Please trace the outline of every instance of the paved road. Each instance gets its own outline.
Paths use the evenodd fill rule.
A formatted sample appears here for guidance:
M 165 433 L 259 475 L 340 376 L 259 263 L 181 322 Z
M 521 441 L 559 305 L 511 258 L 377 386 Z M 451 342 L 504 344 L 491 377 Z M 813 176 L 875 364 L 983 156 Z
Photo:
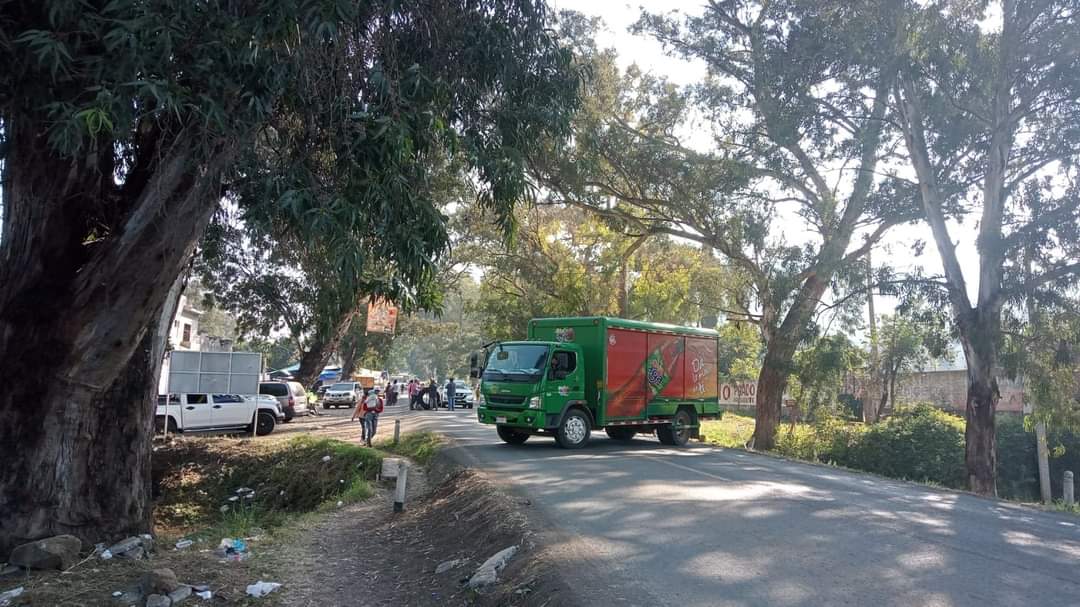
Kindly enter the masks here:
M 737 451 L 694 445 L 681 449 L 665 448 L 650 436 L 624 445 L 595 434 L 588 448 L 574 452 L 556 448 L 552 439 L 535 437 L 519 448 L 500 443 L 493 428 L 476 424 L 470 411 L 418 413 L 387 411 L 380 428 L 391 429 L 395 415 L 403 419 L 403 427 L 439 429 L 460 444 L 460 456 L 513 483 L 575 547 L 565 553 L 589 562 L 580 568 L 587 593 L 600 604 L 693 606 L 944 605 L 1080 605 L 1080 518 L 1039 512 L 995 501 Z

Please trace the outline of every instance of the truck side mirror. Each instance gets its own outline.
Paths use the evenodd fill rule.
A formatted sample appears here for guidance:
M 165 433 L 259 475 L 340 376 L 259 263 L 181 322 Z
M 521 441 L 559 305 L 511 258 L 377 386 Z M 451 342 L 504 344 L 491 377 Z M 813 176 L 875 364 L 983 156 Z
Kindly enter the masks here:
M 477 379 L 481 377 L 481 370 L 479 363 L 479 355 L 476 351 L 470 354 L 469 361 L 470 372 L 469 373 L 470 378 Z

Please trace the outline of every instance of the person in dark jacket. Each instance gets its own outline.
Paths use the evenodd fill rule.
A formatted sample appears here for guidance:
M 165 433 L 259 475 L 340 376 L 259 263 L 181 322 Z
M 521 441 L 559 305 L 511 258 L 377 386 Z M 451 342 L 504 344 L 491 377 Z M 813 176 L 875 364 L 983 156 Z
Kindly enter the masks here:
M 435 379 L 431 379 L 430 383 L 427 389 L 428 393 L 428 401 L 429 405 L 432 410 L 437 410 L 439 406 L 439 397 L 438 388 Z
M 453 377 L 450 377 L 447 382 L 445 388 L 448 410 L 453 411 L 455 410 L 456 390 L 456 386 Z

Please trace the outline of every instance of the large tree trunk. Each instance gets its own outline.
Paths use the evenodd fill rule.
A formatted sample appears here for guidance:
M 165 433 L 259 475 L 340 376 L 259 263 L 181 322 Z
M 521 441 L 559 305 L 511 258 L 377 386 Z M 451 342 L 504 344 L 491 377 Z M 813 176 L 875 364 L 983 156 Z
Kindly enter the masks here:
M 302 354 L 299 368 L 294 378 L 308 389 L 312 386 L 328 363 L 332 355 L 337 351 L 340 344 L 358 313 L 358 309 L 352 309 L 335 324 L 328 334 L 322 338 L 316 338 L 311 344 L 307 351 Z M 343 380 L 348 380 L 343 375 Z
M 1000 393 L 996 377 L 1000 312 L 992 309 L 988 311 L 984 309 L 972 312 L 966 322 L 961 322 L 960 337 L 964 349 L 967 366 L 968 388 L 965 412 L 965 463 L 968 474 L 969 489 L 978 494 L 996 496 L 996 439 L 995 416 Z
M 155 334 L 169 294 L 216 207 L 219 172 L 228 155 L 222 154 L 204 170 L 192 169 L 190 142 L 176 141 L 169 147 L 155 148 L 153 160 L 138 160 L 118 191 L 111 168 L 99 158 L 63 158 L 49 152 L 45 130 L 33 122 L 14 119 L 6 123 L 10 147 L 5 169 L 6 219 L 0 257 L 0 363 L 7 384 L 0 394 L 0 442 L 9 456 L 0 468 L 0 556 L 17 543 L 59 533 L 71 533 L 91 543 L 149 529 L 149 449 L 160 347 L 155 349 Z M 102 207 L 112 211 L 115 223 L 102 227 L 98 222 Z M 87 239 L 87 234 L 97 232 L 98 240 Z
M 800 289 L 779 328 L 771 332 L 766 347 L 765 356 L 758 380 L 755 403 L 755 428 L 751 443 L 754 449 L 769 450 L 775 447 L 775 438 L 783 406 L 783 396 L 786 389 L 795 352 L 831 277 L 831 272 L 824 269 L 833 266 L 829 263 L 818 273 L 807 278 Z M 831 243 L 831 247 L 842 252 L 846 246 L 846 240 L 841 243 Z

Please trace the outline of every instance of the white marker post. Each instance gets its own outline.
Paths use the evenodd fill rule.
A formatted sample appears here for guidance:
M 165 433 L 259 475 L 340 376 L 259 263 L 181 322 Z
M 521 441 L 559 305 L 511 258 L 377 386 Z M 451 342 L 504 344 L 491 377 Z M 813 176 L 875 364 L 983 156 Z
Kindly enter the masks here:
M 1072 471 L 1065 471 L 1063 477 L 1063 496 L 1065 505 L 1070 507 L 1075 504 L 1074 489 L 1074 476 Z
M 398 445 L 400 437 L 400 419 L 395 419 L 394 434 L 393 443 L 395 446 Z
M 408 471 L 407 462 L 402 458 L 398 463 L 395 491 L 394 512 L 399 513 L 404 511 L 404 504 L 406 496 L 407 469 Z

